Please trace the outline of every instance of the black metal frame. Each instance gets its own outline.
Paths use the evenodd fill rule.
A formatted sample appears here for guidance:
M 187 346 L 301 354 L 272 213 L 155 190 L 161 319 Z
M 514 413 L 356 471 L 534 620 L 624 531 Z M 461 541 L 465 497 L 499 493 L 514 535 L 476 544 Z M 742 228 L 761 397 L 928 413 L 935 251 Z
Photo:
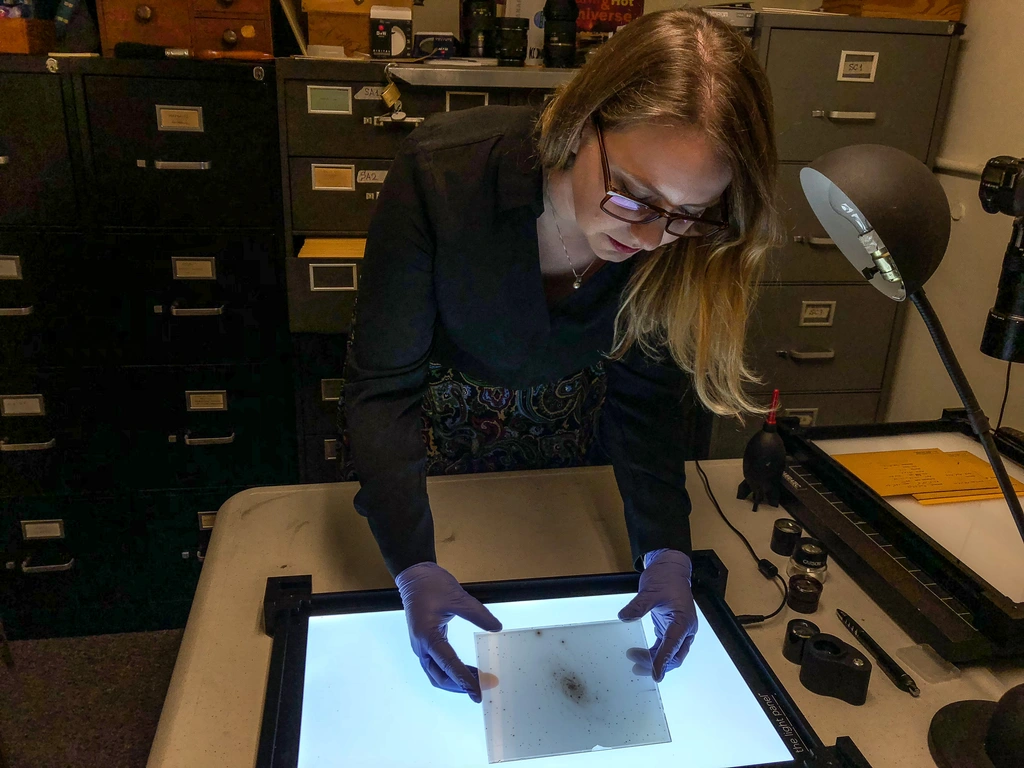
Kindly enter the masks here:
M 274 638 L 256 767 L 261 768 L 288 768 L 297 764 L 309 616 L 317 616 L 402 609 L 402 604 L 396 589 L 313 595 L 311 576 L 268 578 L 264 609 L 265 631 Z M 771 764 L 777 768 L 821 768 L 843 765 L 844 752 L 837 747 L 835 753 L 821 742 L 724 601 L 727 570 L 712 550 L 694 552 L 693 594 L 702 611 L 793 756 L 792 762 Z M 632 573 L 470 584 L 465 586 L 468 592 L 485 603 L 636 592 L 639 575 Z M 742 768 L 769 768 L 761 765 Z
M 964 637 L 957 648 L 935 649 L 953 661 L 964 661 L 989 657 L 1017 655 L 1024 650 L 1024 605 L 1013 602 L 951 554 L 817 445 L 815 441 L 915 434 L 962 434 L 977 442 L 978 438 L 961 409 L 943 412 L 943 417 L 934 421 L 900 422 L 865 425 L 828 426 L 790 429 L 784 425 L 780 431 L 793 462 L 806 468 L 837 497 L 884 534 L 888 541 L 908 555 L 945 589 L 970 609 L 979 636 Z M 783 505 L 810 533 L 824 542 L 834 557 L 874 599 L 916 639 L 928 643 L 921 624 L 930 617 L 923 615 L 921 605 L 904 605 L 887 581 L 886 574 L 876 572 L 829 523 L 809 510 L 793 491 L 794 478 L 788 477 L 784 486 Z M 997 434 L 995 439 L 1002 455 L 1024 466 L 1024 450 Z

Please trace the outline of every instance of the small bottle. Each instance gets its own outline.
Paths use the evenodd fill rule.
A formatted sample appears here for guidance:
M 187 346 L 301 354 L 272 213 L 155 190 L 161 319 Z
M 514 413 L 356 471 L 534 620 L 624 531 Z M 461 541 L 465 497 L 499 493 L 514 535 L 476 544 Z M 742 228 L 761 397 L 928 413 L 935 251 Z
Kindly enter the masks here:
M 795 576 L 805 576 L 815 580 L 823 585 L 827 578 L 827 553 L 822 543 L 816 539 L 804 537 L 800 540 L 787 565 L 787 575 L 791 578 Z

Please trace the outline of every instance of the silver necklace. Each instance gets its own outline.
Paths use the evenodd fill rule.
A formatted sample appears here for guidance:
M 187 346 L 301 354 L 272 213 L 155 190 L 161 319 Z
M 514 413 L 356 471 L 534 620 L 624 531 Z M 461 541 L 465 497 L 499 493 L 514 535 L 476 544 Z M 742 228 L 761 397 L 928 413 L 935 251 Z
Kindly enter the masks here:
M 583 278 L 596 260 L 596 257 L 589 263 L 582 273 L 578 273 L 575 268 L 570 257 L 558 224 L 556 215 L 549 191 L 545 187 L 545 192 L 552 215 L 552 219 L 555 225 L 557 234 L 562 245 L 567 260 L 574 276 L 573 289 L 578 290 L 582 284 Z

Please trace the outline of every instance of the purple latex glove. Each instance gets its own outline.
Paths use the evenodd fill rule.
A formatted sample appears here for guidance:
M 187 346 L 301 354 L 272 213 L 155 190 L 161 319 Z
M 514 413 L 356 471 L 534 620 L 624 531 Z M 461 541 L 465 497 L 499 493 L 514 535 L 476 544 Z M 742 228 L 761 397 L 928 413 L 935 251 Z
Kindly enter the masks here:
M 456 615 L 487 631 L 501 631 L 502 625 L 483 604 L 468 594 L 451 574 L 434 562 L 422 562 L 403 570 L 395 579 L 404 605 L 412 648 L 433 685 L 447 691 L 467 693 L 474 702 L 479 703 L 482 697 L 477 668 L 462 663 L 447 639 L 447 625 Z
M 645 568 L 640 577 L 638 593 L 617 615 L 621 621 L 636 621 L 649 612 L 656 629 L 657 639 L 648 654 L 646 650 L 629 656 L 636 664 L 634 670 L 639 673 L 651 673 L 656 682 L 660 682 L 666 673 L 680 666 L 687 655 L 698 627 L 697 613 L 691 592 L 691 560 L 684 553 L 670 549 L 660 549 L 647 553 L 644 558 Z

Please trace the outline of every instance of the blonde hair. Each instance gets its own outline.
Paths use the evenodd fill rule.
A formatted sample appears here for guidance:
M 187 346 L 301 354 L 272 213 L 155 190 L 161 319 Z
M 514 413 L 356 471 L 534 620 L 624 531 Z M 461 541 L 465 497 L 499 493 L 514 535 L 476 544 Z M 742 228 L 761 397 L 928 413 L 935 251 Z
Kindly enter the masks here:
M 767 252 L 779 242 L 779 226 L 773 201 L 776 172 L 776 155 L 770 88 L 749 44 L 729 26 L 699 10 L 682 8 L 640 16 L 598 49 L 570 82 L 562 86 L 545 108 L 538 124 L 538 149 L 541 165 L 548 169 L 571 169 L 585 128 L 596 113 L 606 133 L 650 122 L 699 128 L 732 171 L 732 181 L 726 193 L 729 213 L 729 229 L 706 237 L 685 237 L 643 256 L 633 271 L 617 315 L 612 359 L 620 359 L 635 344 L 656 360 L 666 351 L 680 368 L 692 374 L 695 392 L 706 408 L 725 417 L 765 411 L 744 392 L 743 383 L 758 381 L 743 359 L 746 328 Z

